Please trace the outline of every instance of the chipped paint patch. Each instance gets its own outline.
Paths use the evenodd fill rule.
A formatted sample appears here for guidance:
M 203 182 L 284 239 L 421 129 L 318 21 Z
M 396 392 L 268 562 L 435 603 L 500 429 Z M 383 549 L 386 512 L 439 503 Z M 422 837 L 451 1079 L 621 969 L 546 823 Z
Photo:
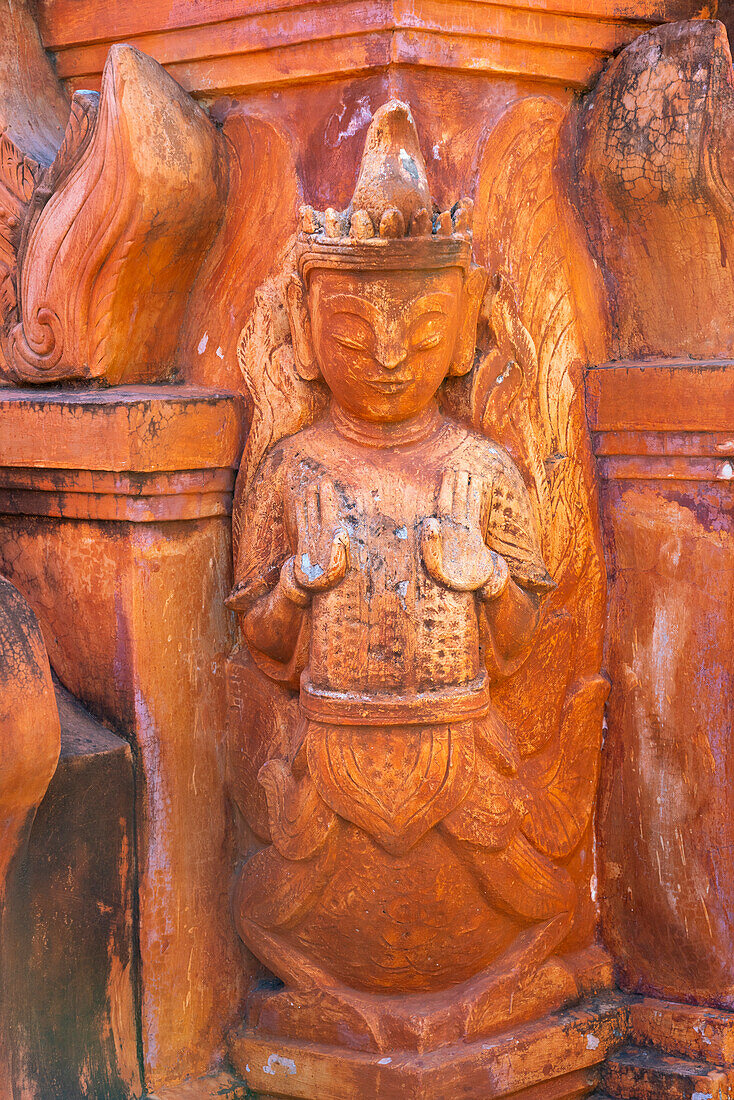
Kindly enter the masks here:
M 599 1038 L 591 1033 L 588 1033 L 586 1037 L 587 1041 L 586 1046 L 588 1050 L 596 1050 L 599 1046 L 600 1042 Z
M 421 176 L 418 167 L 413 157 L 402 147 L 399 154 L 400 161 L 404 170 L 416 184 L 420 184 Z
M 694 1025 L 693 1029 L 701 1038 L 707 1045 L 711 1045 L 712 1041 L 706 1034 L 703 1026 L 699 1025 Z
M 203 354 L 206 349 L 208 342 L 208 333 L 205 333 L 199 343 L 197 349 L 199 355 Z
M 271 1054 L 268 1059 L 267 1064 L 263 1066 L 263 1072 L 270 1075 L 275 1075 L 279 1067 L 284 1070 L 286 1075 L 295 1075 L 297 1072 L 295 1062 L 291 1059 L 275 1054 Z
M 372 113 L 370 107 L 369 96 L 363 96 L 358 99 L 356 103 L 356 109 L 347 125 L 342 130 L 340 127 L 336 140 L 337 147 L 345 138 L 355 135 L 363 126 L 368 125 L 372 118 Z M 347 109 L 346 103 L 337 117 L 339 125 L 341 124 Z
M 312 564 L 309 556 L 307 553 L 303 553 L 301 559 L 301 571 L 312 581 L 316 580 L 323 575 L 324 569 L 317 563 Z

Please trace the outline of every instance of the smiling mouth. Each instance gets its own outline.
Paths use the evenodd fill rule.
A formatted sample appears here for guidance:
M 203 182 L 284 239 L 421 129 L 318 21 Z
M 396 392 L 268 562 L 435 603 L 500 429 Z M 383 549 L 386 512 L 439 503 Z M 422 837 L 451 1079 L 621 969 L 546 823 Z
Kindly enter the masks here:
M 399 392 L 407 387 L 410 381 L 409 379 L 370 379 L 369 384 L 381 393 L 390 394 Z

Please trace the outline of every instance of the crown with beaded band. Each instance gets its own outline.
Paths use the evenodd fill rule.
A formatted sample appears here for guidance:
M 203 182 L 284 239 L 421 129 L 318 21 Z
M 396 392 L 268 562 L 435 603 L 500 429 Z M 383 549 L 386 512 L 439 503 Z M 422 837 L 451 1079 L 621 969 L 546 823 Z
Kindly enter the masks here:
M 322 213 L 309 206 L 301 207 L 298 246 L 299 269 L 304 277 L 312 268 L 327 267 L 370 269 L 469 267 L 471 263 L 473 201 L 467 198 L 460 199 L 450 210 L 439 211 L 432 202 L 416 129 L 409 106 L 397 100 L 391 100 L 376 112 L 369 127 L 357 182 L 351 202 L 344 212 L 329 207 Z

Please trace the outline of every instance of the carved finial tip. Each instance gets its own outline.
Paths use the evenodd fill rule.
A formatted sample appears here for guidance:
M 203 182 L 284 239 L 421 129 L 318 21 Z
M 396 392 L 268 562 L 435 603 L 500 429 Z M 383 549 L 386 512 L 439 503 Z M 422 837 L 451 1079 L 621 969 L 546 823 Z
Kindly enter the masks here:
M 326 236 L 333 239 L 345 236 L 345 220 L 342 214 L 333 207 L 328 207 L 324 213 L 324 228 Z
M 353 212 L 350 222 L 351 233 L 354 238 L 361 240 L 373 238 L 375 234 L 374 226 L 371 218 L 367 211 L 362 209 L 358 209 Z
M 302 205 L 299 210 L 300 226 L 302 232 L 306 234 L 313 234 L 319 231 L 320 226 L 318 216 L 313 207 L 309 205 Z
M 405 236 L 405 220 L 401 211 L 395 207 L 388 207 L 384 212 L 380 220 L 379 231 L 382 238 L 396 238 Z

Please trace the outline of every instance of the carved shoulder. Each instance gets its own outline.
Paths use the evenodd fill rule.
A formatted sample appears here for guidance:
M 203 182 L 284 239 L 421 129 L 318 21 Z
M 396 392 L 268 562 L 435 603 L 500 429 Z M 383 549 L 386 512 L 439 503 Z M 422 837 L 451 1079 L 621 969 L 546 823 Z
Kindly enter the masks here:
M 462 460 L 470 469 L 484 476 L 490 489 L 485 522 L 485 537 L 488 545 L 506 559 L 512 576 L 519 583 L 540 593 L 547 592 L 555 586 L 547 570 L 540 547 L 540 540 L 530 495 L 517 466 L 504 448 L 478 433 L 467 429 L 465 442 L 461 448 Z
M 518 468 L 506 449 L 492 439 L 473 429 L 456 424 L 457 441 L 456 454 L 459 461 L 469 469 L 486 478 L 494 484 L 497 480 L 507 480 L 515 486 L 524 484 Z

